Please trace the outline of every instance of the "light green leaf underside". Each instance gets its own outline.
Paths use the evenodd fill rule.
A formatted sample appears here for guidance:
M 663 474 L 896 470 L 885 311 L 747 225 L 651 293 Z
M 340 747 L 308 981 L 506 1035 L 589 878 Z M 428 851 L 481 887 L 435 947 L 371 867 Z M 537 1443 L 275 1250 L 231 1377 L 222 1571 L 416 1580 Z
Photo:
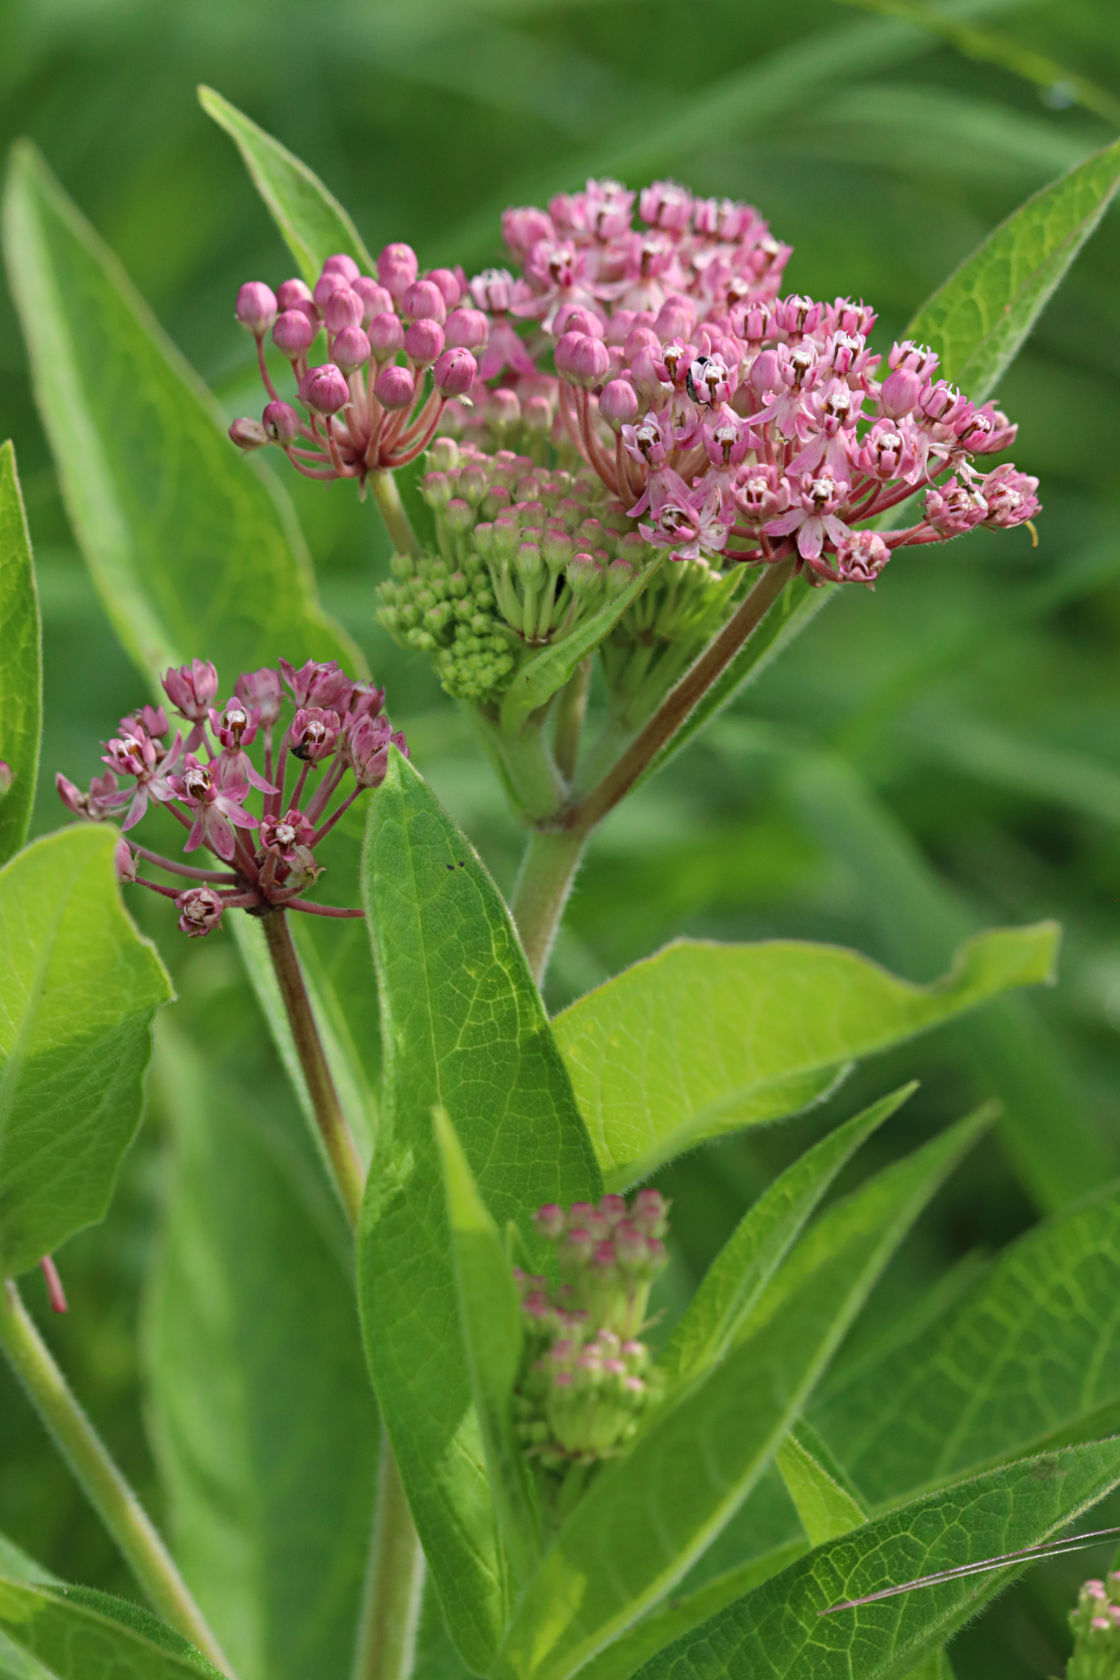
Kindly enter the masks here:
M 1008 988 L 1050 979 L 1058 932 L 1052 923 L 1022 929 L 998 930 L 964 943 L 946 977 L 926 988 L 899 979 L 869 960 L 844 949 L 785 940 L 738 946 L 682 941 L 626 971 L 569 1007 L 553 1023 L 604 1174 L 613 1186 L 632 1182 L 678 1152 L 732 1130 L 795 1112 L 827 1093 L 854 1061 L 930 1028 Z
M 819 1613 L 831 1605 L 941 1570 L 1030 1546 L 1051 1537 L 1120 1484 L 1120 1440 L 1093 1443 L 1014 1463 L 972 1481 L 932 1494 L 820 1548 L 659 1655 L 641 1669 L 637 1680 L 719 1680 L 739 1674 L 762 1680 L 901 1680 L 1003 1587 L 1016 1571 L 1000 1569 L 824 1617 Z
M 53 1588 L 0 1578 L 0 1629 L 17 1649 L 45 1663 L 58 1680 L 198 1680 L 199 1675 L 214 1680 L 220 1672 L 182 1638 L 148 1612 L 128 1602 L 82 1589 Z
M 318 278 L 324 261 L 329 254 L 348 254 L 368 273 L 375 273 L 375 264 L 349 215 L 309 167 L 213 89 L 202 84 L 197 91 L 202 109 L 234 140 L 249 175 L 300 268 L 304 280 L 312 286 Z
M 229 691 L 237 672 L 277 660 L 337 657 L 353 667 L 359 656 L 316 603 L 308 560 L 287 499 L 268 474 L 233 448 L 216 405 L 160 329 L 114 258 L 50 175 L 35 150 L 24 143 L 13 152 L 4 197 L 4 242 L 11 283 L 30 352 L 35 393 L 57 464 L 67 510 L 108 615 L 122 644 L 149 679 L 160 668 L 198 655 L 214 660 Z
M 156 1009 L 172 995 L 169 980 L 153 947 L 139 936 L 121 906 L 113 861 L 115 832 L 102 827 L 80 827 L 39 839 L 0 870 L 0 1277 L 17 1275 L 106 1213 L 120 1164 L 142 1118 L 144 1074 L 151 1051 L 151 1025 Z
M 812 1450 L 798 1428 L 789 1434 L 779 1450 L 776 1460 L 784 1482 L 793 1500 L 811 1546 L 818 1546 L 860 1527 L 867 1517 L 863 1506 Z
M 274 1103 L 265 1109 L 237 1081 L 236 1071 L 203 1060 L 190 1041 L 163 1029 L 156 1052 L 156 1095 L 171 1127 L 174 1149 L 164 1237 L 145 1317 L 144 1347 L 154 1440 L 178 1562 L 242 1680 L 305 1680 L 310 1673 L 345 1673 L 350 1659 L 371 1529 L 379 1426 L 360 1344 L 352 1283 L 349 1234 L 296 1115 Z
M 816 1249 L 775 1312 L 675 1404 L 671 1398 L 623 1459 L 603 1470 L 563 1526 L 521 1601 L 503 1646 L 498 1673 L 505 1680 L 564 1680 L 625 1632 L 678 1581 L 739 1507 L 766 1468 L 875 1280 L 918 1212 L 977 1135 L 981 1120 L 972 1117 L 907 1159 L 890 1175 L 890 1194 L 853 1197 L 855 1214 L 842 1226 L 838 1243 Z
M 9 441 L 0 446 L 0 690 L 0 759 L 8 765 L 13 782 L 7 793 L 0 792 L 0 865 L 23 845 L 34 797 L 38 768 L 41 725 L 42 675 L 40 618 L 29 534 L 23 507 L 13 445 Z
M 600 1186 L 594 1155 L 509 915 L 481 861 L 407 761 L 393 753 L 386 782 L 371 801 L 364 869 L 364 895 L 380 988 L 384 1061 L 381 1113 L 359 1236 L 359 1292 L 368 1357 L 384 1415 L 453 1637 L 468 1663 L 487 1669 L 502 1622 L 500 1575 L 489 1481 L 462 1348 L 439 1158 L 432 1132 L 431 1110 L 439 1105 L 448 1113 L 490 1216 L 501 1231 L 543 1202 L 595 1198 Z

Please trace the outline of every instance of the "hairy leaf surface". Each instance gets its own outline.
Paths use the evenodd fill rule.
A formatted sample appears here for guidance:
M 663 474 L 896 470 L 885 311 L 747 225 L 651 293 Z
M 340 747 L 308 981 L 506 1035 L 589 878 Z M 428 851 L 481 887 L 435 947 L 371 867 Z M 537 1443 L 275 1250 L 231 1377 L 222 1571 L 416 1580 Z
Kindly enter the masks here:
M 12 443 L 0 445 L 0 686 L 0 761 L 7 763 L 12 783 L 7 792 L 0 791 L 0 865 L 23 845 L 34 797 L 38 768 L 41 724 L 42 674 L 40 618 L 30 542 Z

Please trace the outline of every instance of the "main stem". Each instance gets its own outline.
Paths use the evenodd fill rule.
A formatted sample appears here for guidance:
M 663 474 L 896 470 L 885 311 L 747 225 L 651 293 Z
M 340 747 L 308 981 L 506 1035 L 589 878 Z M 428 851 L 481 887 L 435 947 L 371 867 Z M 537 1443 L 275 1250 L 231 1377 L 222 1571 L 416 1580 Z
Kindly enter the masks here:
M 394 473 L 388 470 L 377 470 L 370 473 L 367 482 L 389 536 L 397 552 L 417 557 L 421 554 L 421 547 L 401 499 Z
M 511 909 L 533 977 L 539 986 L 542 982 L 558 926 L 581 858 L 587 835 L 586 830 L 533 828 L 530 832 L 514 891 Z
M 377 1503 L 366 1588 L 357 1637 L 354 1680 L 406 1680 L 412 1669 L 425 1561 L 388 1437 L 383 1432 Z M 336 1185 L 352 1229 L 357 1227 L 364 1187 L 364 1171 L 331 1076 L 285 911 L 278 910 L 264 917 L 266 938 L 313 1109 Z
M 0 1344 L 29 1397 L 103 1523 L 109 1531 L 150 1600 L 163 1617 L 226 1674 L 232 1674 L 231 1667 L 163 1541 L 70 1388 L 23 1303 L 13 1279 L 0 1286 Z
M 364 1189 L 364 1170 L 354 1139 L 345 1118 L 324 1051 L 285 910 L 272 910 L 262 918 L 265 936 L 295 1046 L 304 1075 L 311 1104 L 339 1194 L 352 1227 L 356 1227 Z

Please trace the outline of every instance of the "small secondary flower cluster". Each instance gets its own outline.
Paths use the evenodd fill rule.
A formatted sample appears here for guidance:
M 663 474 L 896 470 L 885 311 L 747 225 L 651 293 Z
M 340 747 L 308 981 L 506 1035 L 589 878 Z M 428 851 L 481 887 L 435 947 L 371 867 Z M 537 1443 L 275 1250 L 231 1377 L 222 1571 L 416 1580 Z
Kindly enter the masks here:
M 526 1333 L 526 1356 L 515 1399 L 516 1426 L 525 1448 L 547 1470 L 564 1471 L 573 1465 L 590 1465 L 620 1452 L 631 1438 L 656 1389 L 648 1349 L 641 1340 L 652 1282 L 664 1266 L 668 1205 L 657 1191 L 639 1191 L 631 1206 L 621 1196 L 605 1195 L 597 1205 L 578 1203 L 566 1209 L 546 1203 L 535 1215 L 536 1228 L 556 1246 L 562 1283 L 555 1289 L 545 1277 L 516 1272 Z
M 475 353 L 486 343 L 488 321 L 477 309 L 460 306 L 467 293 L 463 275 L 439 268 L 420 278 L 417 254 L 406 244 L 391 244 L 377 257 L 377 278 L 362 274 L 357 263 L 345 253 L 328 257 L 313 290 L 298 278 L 284 280 L 275 293 L 263 282 L 246 282 L 238 292 L 235 316 L 256 341 L 260 374 L 269 399 L 259 421 L 240 417 L 229 427 L 232 440 L 246 451 L 277 444 L 302 474 L 317 479 L 355 478 L 363 489 L 369 472 L 397 468 L 418 457 L 434 436 L 447 398 L 466 396 L 478 374 Z M 265 341 L 266 337 L 291 364 L 298 407 L 280 396 L 266 362 Z M 326 361 L 312 360 L 325 333 Z
M 557 378 L 555 405 L 567 438 L 649 543 L 669 550 L 672 558 L 769 563 L 791 555 L 812 581 L 873 583 L 895 548 L 945 540 L 982 523 L 1003 528 L 1029 521 L 1038 510 L 1037 483 L 1008 464 L 982 474 L 972 458 L 1008 447 L 1016 429 L 992 403 L 977 407 L 938 374 L 937 354 L 907 340 L 891 347 L 886 378 L 875 377 L 881 358 L 867 346 L 876 314 L 861 302 L 775 295 L 789 248 L 777 245 L 751 206 L 697 199 L 675 183 L 655 183 L 638 196 L 612 181 L 590 181 L 583 193 L 558 196 L 544 209 L 511 209 L 502 220 L 505 240 L 522 273 L 492 272 L 471 282 L 473 297 L 491 313 L 489 345 L 471 400 L 480 425 L 492 400 L 482 380 L 500 373 L 503 385 L 542 381 L 541 357 L 550 351 Z M 925 488 L 923 515 L 902 530 L 878 533 L 867 524 Z M 512 324 L 518 317 L 541 323 L 535 342 L 520 338 Z M 633 226 L 635 203 L 645 231 Z
M 237 676 L 232 696 L 218 708 L 219 676 L 212 662 L 197 659 L 164 675 L 163 688 L 171 707 L 189 728 L 177 728 L 172 739 L 165 707 L 147 705 L 119 721 L 119 734 L 104 743 L 106 771 L 84 792 L 60 774 L 55 779 L 61 799 L 74 814 L 97 822 L 126 808 L 121 830 L 132 831 L 153 803 L 167 809 L 187 831 L 183 853 L 208 850 L 223 868 L 197 868 L 122 838 L 117 847 L 117 874 L 175 900 L 182 932 L 196 938 L 217 929 L 225 909 L 237 907 L 258 915 L 283 907 L 329 916 L 361 916 L 361 911 L 317 905 L 302 896 L 323 871 L 315 853 L 356 797 L 385 780 L 390 745 L 407 755 L 404 736 L 394 732 L 383 710 L 384 690 L 346 675 L 335 662 L 309 661 L 297 670 L 288 661 Z M 139 858 L 191 883 L 187 888 L 164 885 L 138 874 Z M 264 766 L 258 769 L 247 751 L 259 738 Z M 290 703 L 295 712 L 287 726 L 278 725 L 283 707 Z M 254 789 L 260 796 L 260 816 L 246 808 Z M 312 792 L 307 787 L 311 775 L 319 782 Z M 289 769 L 297 771 L 288 788 Z
M 1066 1672 L 1066 1680 L 1120 1680 L 1120 1572 L 1112 1572 L 1105 1581 L 1090 1580 L 1081 1588 L 1077 1609 L 1069 1615 L 1075 1641 L 1074 1651 Z

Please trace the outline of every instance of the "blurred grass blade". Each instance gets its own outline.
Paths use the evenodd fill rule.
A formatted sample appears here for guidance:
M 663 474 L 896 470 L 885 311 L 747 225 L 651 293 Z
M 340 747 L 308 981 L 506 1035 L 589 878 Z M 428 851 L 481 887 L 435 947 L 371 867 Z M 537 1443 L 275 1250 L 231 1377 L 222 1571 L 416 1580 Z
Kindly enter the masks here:
M 574 1003 L 554 1020 L 554 1028 L 602 1168 L 612 1188 L 634 1182 L 677 1153 L 731 1131 L 793 1113 L 824 1096 L 855 1062 L 935 1026 L 1009 988 L 1051 980 L 1058 933 L 1053 922 L 1033 927 L 997 930 L 961 944 L 948 974 L 928 988 L 898 979 L 859 954 L 840 947 L 778 940 L 743 946 L 683 940 L 638 963 Z
M 0 759 L 9 767 L 10 787 L 0 789 L 0 866 L 20 848 L 24 841 L 35 794 L 40 748 L 42 694 L 42 666 L 40 616 L 30 542 L 12 442 L 0 445 Z
M 182 1638 L 149 1612 L 128 1601 L 83 1588 L 56 1588 L 0 1578 L 0 1631 L 21 1651 L 45 1664 L 58 1680 L 199 1680 L 223 1680 L 220 1671 Z
M 35 394 L 56 459 L 68 513 L 109 617 L 120 640 L 150 682 L 159 668 L 199 655 L 215 661 L 229 692 L 236 672 L 277 660 L 337 657 L 353 669 L 361 657 L 316 603 L 309 563 L 286 494 L 229 443 L 222 416 L 201 384 L 165 337 L 109 251 L 72 205 L 31 146 L 22 142 L 13 152 L 3 201 L 4 242 L 11 283 L 31 357 Z
M 327 256 L 340 253 L 352 256 L 367 273 L 376 273 L 375 263 L 348 213 L 307 165 L 209 86 L 201 85 L 197 93 L 202 108 L 235 142 L 251 179 L 272 216 L 308 284 L 314 286 Z
M 499 1659 L 499 1680 L 565 1680 L 631 1626 L 675 1584 L 717 1535 L 754 1487 L 905 1232 L 987 1122 L 983 1115 L 970 1117 L 899 1164 L 890 1177 L 890 1193 L 853 1198 L 838 1243 L 817 1247 L 774 1313 L 675 1404 L 671 1396 L 623 1459 L 602 1470 L 560 1530 L 518 1606 Z

